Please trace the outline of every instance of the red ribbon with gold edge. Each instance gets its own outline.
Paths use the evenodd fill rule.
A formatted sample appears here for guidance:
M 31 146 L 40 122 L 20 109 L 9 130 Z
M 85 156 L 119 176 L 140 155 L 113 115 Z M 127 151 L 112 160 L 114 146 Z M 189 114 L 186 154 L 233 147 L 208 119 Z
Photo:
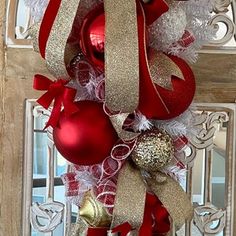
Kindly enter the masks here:
M 49 127 L 50 126 L 54 127 L 57 126 L 60 116 L 60 114 L 62 106 L 64 106 L 64 110 L 66 115 L 70 115 L 78 111 L 78 107 L 74 104 L 74 99 L 76 94 L 76 90 L 65 86 L 68 82 L 67 80 L 57 79 L 59 80 L 53 81 L 42 75 L 37 74 L 34 78 L 34 83 L 33 85 L 34 89 L 42 91 L 48 91 L 36 101 L 46 109 L 48 109 L 50 105 L 53 101 L 54 99 L 54 103 L 52 111 L 48 122 L 47 123 L 45 128 Z
M 170 231 L 170 227 L 171 223 L 170 223 L 168 211 L 164 208 L 162 204 L 157 197 L 158 196 L 152 195 L 154 194 L 147 193 L 146 198 L 146 202 L 144 216 L 144 220 L 142 225 L 139 231 L 139 236 L 152 236 L 154 231 L 157 235 L 161 234 L 162 235 L 167 233 Z
M 58 12 L 61 2 L 61 0 L 50 0 L 45 12 L 44 16 L 41 23 L 39 34 L 39 38 L 38 40 L 40 52 L 41 56 L 45 59 L 45 54 L 47 42 L 52 28 L 53 24 Z
M 140 70 L 140 89 L 139 106 L 139 110 L 149 118 L 155 118 L 155 116 L 164 116 L 170 113 L 168 109 L 156 88 L 151 78 L 148 62 L 147 56 L 146 45 L 146 37 L 145 18 L 145 14 L 141 4 L 139 3 L 137 6 L 139 26 L 138 30 L 139 38 L 139 46 L 140 54 L 139 52 Z M 165 10 L 166 9 L 163 9 L 163 14 Z
M 169 218 L 169 215 L 167 211 L 162 205 L 162 204 L 156 196 L 152 194 L 148 193 L 147 192 L 146 198 L 145 211 L 144 216 L 143 223 L 139 231 L 139 236 L 152 236 L 154 232 L 156 236 L 157 235 L 164 235 L 168 233 L 170 231 L 171 225 Z M 132 226 L 127 222 L 125 222 L 125 223 L 116 227 L 112 230 L 112 233 L 121 233 L 121 236 L 127 236 L 132 230 Z

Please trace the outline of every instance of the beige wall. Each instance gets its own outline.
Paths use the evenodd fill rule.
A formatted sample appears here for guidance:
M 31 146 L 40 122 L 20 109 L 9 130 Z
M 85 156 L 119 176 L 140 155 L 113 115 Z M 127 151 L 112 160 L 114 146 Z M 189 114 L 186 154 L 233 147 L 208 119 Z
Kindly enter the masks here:
M 27 98 L 35 98 L 39 96 L 32 88 L 32 81 L 33 75 L 37 72 L 46 74 L 46 70 L 43 62 L 36 53 L 29 49 L 15 49 L 9 48 L 5 50 L 4 49 L 2 34 L 0 36 L 0 119 L 0 236 L 21 236 L 21 209 L 22 187 L 22 177 L 23 149 L 24 100 Z M 2 24 L 3 20 L 5 1 L 0 0 L 0 31 L 3 32 Z

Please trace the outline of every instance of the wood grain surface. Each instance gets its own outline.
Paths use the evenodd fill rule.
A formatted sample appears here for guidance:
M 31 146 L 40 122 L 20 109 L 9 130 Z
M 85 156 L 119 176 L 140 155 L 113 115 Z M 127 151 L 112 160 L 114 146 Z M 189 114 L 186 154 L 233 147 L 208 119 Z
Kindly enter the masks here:
M 198 102 L 233 103 L 236 101 L 236 55 L 224 54 L 200 54 L 198 62 L 192 66 L 194 73 L 196 77 L 197 89 L 195 99 Z

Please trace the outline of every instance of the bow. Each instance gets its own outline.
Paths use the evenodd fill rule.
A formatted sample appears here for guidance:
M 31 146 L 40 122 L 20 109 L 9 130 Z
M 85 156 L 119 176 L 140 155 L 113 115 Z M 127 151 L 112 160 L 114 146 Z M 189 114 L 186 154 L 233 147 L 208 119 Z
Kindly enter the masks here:
M 63 105 L 66 116 L 67 115 L 70 115 L 78 111 L 78 107 L 75 105 L 74 100 L 76 94 L 76 90 L 64 86 L 69 82 L 66 80 L 60 79 L 53 81 L 42 75 L 37 74 L 34 78 L 34 86 L 33 84 L 34 89 L 42 91 L 48 91 L 36 101 L 46 109 L 48 109 L 50 105 L 53 101 L 54 99 L 54 103 L 52 111 L 49 120 L 46 125 L 45 129 L 50 126 L 54 128 L 58 125 L 59 117 L 60 119 L 60 113 Z

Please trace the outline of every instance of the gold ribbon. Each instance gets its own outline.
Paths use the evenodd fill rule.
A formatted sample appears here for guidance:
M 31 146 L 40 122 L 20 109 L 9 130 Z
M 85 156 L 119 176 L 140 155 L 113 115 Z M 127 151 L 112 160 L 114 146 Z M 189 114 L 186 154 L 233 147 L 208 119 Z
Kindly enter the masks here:
M 150 74 L 152 79 L 154 83 L 164 88 L 171 90 L 173 89 L 171 79 L 172 79 L 172 75 L 184 80 L 184 77 L 182 72 L 178 66 L 166 55 L 163 52 L 150 48 L 148 58 L 149 56 L 148 64 L 149 62 Z
M 124 141 L 130 141 L 139 136 L 139 133 L 130 132 L 123 129 L 123 125 L 125 121 L 129 115 L 128 113 L 123 113 L 119 114 L 110 116 L 110 120 L 119 137 L 120 138 Z
M 31 37 L 34 51 L 37 52 L 39 52 L 39 46 L 38 42 L 40 27 L 41 21 L 40 23 L 36 23 L 32 25 L 29 29 L 29 36 Z
M 139 56 L 138 33 L 137 19 L 136 0 L 104 0 L 105 16 L 106 20 L 105 29 L 106 40 L 105 41 L 105 72 L 106 76 L 105 95 L 106 104 L 109 109 L 113 111 L 120 111 L 126 113 L 131 113 L 138 107 L 139 99 Z
M 76 223 L 71 225 L 69 235 L 72 236 L 87 236 L 87 231 L 89 226 L 88 225 L 82 218 L 78 216 L 77 221 Z
M 81 0 L 72 0 L 68 2 L 67 0 L 62 0 L 59 10 L 51 30 L 50 35 L 47 42 L 46 53 L 46 61 L 47 67 L 52 74 L 57 78 L 65 78 L 69 77 L 66 67 L 68 64 L 77 53 L 78 49 L 74 48 L 67 43 L 68 38 L 71 32 L 74 20 L 76 16 L 77 10 Z
M 135 168 L 128 162 L 127 162 L 121 170 L 119 175 L 116 195 L 114 211 L 113 212 L 113 216 L 111 228 L 113 228 L 126 222 L 129 222 L 133 229 L 139 229 L 142 224 L 143 220 L 145 204 L 146 194 L 146 188 L 139 170 Z
M 147 180 L 149 186 L 151 190 L 152 190 L 162 203 L 165 208 L 166 208 L 177 228 L 181 228 L 183 224 L 184 224 L 186 220 L 191 220 L 193 216 L 193 208 L 192 204 L 187 195 L 179 184 L 179 183 L 170 177 L 165 175 L 165 174 L 158 172 L 157 172 L 154 178 Z

